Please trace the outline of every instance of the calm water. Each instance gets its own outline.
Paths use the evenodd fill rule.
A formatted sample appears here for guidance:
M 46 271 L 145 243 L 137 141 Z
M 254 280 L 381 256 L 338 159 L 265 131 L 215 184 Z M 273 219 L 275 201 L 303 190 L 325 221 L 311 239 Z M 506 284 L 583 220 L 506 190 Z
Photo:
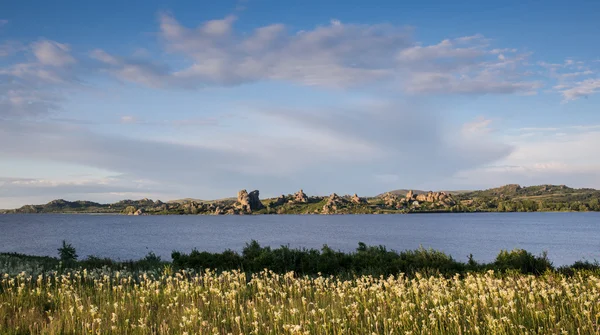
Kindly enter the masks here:
M 600 260 L 600 213 L 479 213 L 473 214 L 373 215 L 307 216 L 280 215 L 262 216 L 143 216 L 83 215 L 0 215 L 0 252 L 16 252 L 28 254 L 55 256 L 62 240 L 65 239 L 76 247 L 80 257 L 90 255 L 120 259 L 134 259 L 144 257 L 150 250 L 168 260 L 172 250 L 188 252 L 194 248 L 209 251 L 222 251 L 228 248 L 240 251 L 246 242 L 255 239 L 263 245 L 320 248 L 324 243 L 335 249 L 350 251 L 356 248 L 359 241 L 374 245 L 384 245 L 393 250 L 415 249 L 420 246 L 441 250 L 460 260 L 465 260 L 470 252 L 480 261 L 491 261 L 501 249 L 523 248 L 536 254 L 546 250 L 555 265 L 570 264 L 580 259 Z

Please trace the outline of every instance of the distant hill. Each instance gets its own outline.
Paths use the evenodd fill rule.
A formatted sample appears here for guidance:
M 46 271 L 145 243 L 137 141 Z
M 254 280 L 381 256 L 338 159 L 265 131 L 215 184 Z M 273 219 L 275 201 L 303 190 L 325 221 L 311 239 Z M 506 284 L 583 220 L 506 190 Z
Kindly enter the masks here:
M 237 199 L 234 197 L 230 197 L 228 198 L 219 199 L 211 200 L 204 200 L 192 198 L 187 198 L 172 200 L 170 200 L 166 203 L 178 203 L 180 204 L 192 202 L 201 203 L 208 203 L 223 202 L 227 202 L 234 201 Z
M 205 200 L 198 199 L 192 198 L 182 198 L 184 199 L 180 199 L 170 200 L 166 202 L 169 203 L 181 203 L 192 202 L 196 202 L 200 203 L 201 202 L 205 202 Z
M 407 194 L 410 190 L 408 189 L 397 189 L 391 191 L 385 192 L 381 194 L 377 195 L 377 197 L 380 197 L 387 193 L 403 196 Z M 412 190 L 414 194 L 423 194 L 427 193 L 427 191 L 419 190 Z
M 577 189 L 569 187 L 565 185 L 543 185 L 523 187 L 517 184 L 509 184 L 500 187 L 477 191 L 473 191 L 462 193 L 463 196 L 468 197 L 490 197 L 513 198 L 558 198 L 562 197 L 569 198 L 580 196 L 584 198 L 588 195 L 599 193 L 600 191 L 590 188 L 585 188 Z
M 188 198 L 170 201 L 166 203 L 145 198 L 140 200 L 124 200 L 110 204 L 104 204 L 88 201 L 69 201 L 61 199 L 51 201 L 42 205 L 27 205 L 17 209 L 0 211 L 0 213 L 102 213 L 142 215 L 165 214 L 353 214 L 435 212 L 519 212 L 542 211 L 600 211 L 600 191 L 589 188 L 576 189 L 563 185 L 543 185 L 522 187 L 516 184 L 509 184 L 500 187 L 474 191 L 447 191 L 430 193 L 422 190 L 413 190 L 412 198 L 406 198 L 409 189 L 399 189 L 384 193 L 376 197 L 361 198 L 357 196 L 331 194 L 327 196 L 308 196 L 301 190 L 296 193 L 269 199 L 259 199 L 259 191 L 253 191 L 249 193 L 244 190 L 239 192 L 238 197 L 214 200 L 203 200 Z
M 407 194 L 410 190 L 411 189 L 396 189 L 398 190 L 394 190 L 377 195 L 377 197 L 381 197 L 382 196 L 386 193 L 391 193 L 391 194 L 403 196 Z M 439 192 L 443 192 L 449 194 L 455 195 L 464 193 L 468 192 L 472 192 L 473 191 L 461 190 L 455 190 L 453 191 L 437 191 Z M 430 191 L 416 190 L 412 190 L 414 194 L 418 195 L 421 194 L 426 194 Z

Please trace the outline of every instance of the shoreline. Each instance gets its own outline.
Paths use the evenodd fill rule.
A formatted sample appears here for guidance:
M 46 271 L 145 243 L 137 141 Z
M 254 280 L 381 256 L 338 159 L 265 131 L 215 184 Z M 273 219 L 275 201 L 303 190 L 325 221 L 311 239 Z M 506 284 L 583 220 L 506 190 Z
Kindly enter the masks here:
M 293 272 L 297 274 L 310 275 L 324 274 L 331 275 L 347 275 L 367 272 L 373 275 L 390 275 L 425 270 L 437 272 L 444 275 L 465 274 L 472 272 L 485 272 L 492 270 L 500 273 L 513 270 L 526 274 L 542 275 L 547 271 L 566 273 L 581 270 L 600 271 L 600 263 L 583 258 L 570 264 L 555 265 L 544 250 L 538 256 L 524 249 L 500 250 L 495 259 L 484 261 L 476 261 L 471 254 L 465 261 L 456 259 L 451 255 L 437 249 L 423 248 L 398 250 L 358 242 L 358 247 L 351 251 L 334 250 L 326 245 L 320 248 L 291 247 L 284 245 L 278 247 L 262 246 L 256 241 L 252 240 L 239 250 L 226 249 L 219 252 L 202 251 L 195 248 L 188 252 L 172 251 L 170 259 L 164 260 L 150 250 L 145 257 L 134 259 L 125 259 L 88 255 L 78 260 L 74 249 L 70 244 L 62 244 L 72 248 L 73 257 L 63 260 L 63 254 L 58 253 L 59 257 L 47 255 L 32 255 L 24 253 L 0 251 L 0 273 L 9 271 L 11 267 L 30 265 L 44 271 L 75 268 L 87 269 L 104 268 L 140 270 L 162 269 L 166 266 L 171 266 L 177 269 L 210 269 L 222 271 L 241 270 L 252 273 L 256 273 L 266 269 L 279 273 Z
M 34 213 L 0 212 L 0 215 L 82 215 L 105 216 L 127 216 L 131 217 L 144 216 L 225 216 L 236 216 L 240 217 L 245 216 L 303 216 L 339 216 L 348 215 L 357 216 L 361 215 L 365 216 L 376 215 L 406 215 L 421 214 L 425 215 L 438 214 L 485 214 L 496 213 L 500 214 L 517 213 L 600 213 L 600 211 L 593 210 L 583 211 L 567 210 L 569 211 L 464 211 L 460 212 L 454 211 L 425 211 L 403 212 L 369 213 L 333 213 L 329 214 L 319 213 L 255 213 L 233 214 L 226 213 L 220 214 L 206 214 L 202 213 L 198 214 L 181 214 L 177 213 L 167 214 L 156 214 L 146 213 L 138 215 L 134 215 L 115 212 L 116 213 L 99 213 L 61 212 Z

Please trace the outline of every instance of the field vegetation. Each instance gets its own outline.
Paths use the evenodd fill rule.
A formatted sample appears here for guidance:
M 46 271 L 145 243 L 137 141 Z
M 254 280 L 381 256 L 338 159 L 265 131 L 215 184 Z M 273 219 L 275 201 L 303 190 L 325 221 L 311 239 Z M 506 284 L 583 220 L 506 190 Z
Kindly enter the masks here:
M 253 241 L 248 243 L 241 254 L 231 251 L 212 253 L 193 251 L 188 254 L 174 252 L 172 261 L 168 262 L 151 253 L 141 260 L 121 262 L 95 257 L 79 260 L 75 249 L 65 241 L 58 250 L 59 258 L 30 256 L 15 254 L 0 254 L 0 334 L 598 334 L 600 330 L 600 267 L 598 263 L 578 262 L 570 266 L 555 268 L 544 254 L 535 256 L 523 250 L 501 251 L 494 262 L 485 265 L 470 258 L 464 264 L 441 252 L 423 249 L 402 252 L 388 251 L 385 247 L 360 245 L 354 253 L 343 253 L 324 247 L 320 250 L 263 247 Z

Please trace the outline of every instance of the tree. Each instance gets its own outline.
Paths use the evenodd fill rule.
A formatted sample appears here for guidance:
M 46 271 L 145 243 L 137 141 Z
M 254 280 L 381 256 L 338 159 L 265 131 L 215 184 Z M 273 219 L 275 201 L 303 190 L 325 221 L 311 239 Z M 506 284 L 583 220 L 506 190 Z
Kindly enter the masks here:
M 596 211 L 600 211 L 600 202 L 597 198 L 593 198 L 595 199 L 590 200 L 589 204 L 590 210 Z
M 64 263 L 69 263 L 74 261 L 77 260 L 78 256 L 76 253 L 76 249 L 69 243 L 67 243 L 64 239 L 62 242 L 62 247 L 57 249 L 58 250 L 61 261 L 66 262 Z

